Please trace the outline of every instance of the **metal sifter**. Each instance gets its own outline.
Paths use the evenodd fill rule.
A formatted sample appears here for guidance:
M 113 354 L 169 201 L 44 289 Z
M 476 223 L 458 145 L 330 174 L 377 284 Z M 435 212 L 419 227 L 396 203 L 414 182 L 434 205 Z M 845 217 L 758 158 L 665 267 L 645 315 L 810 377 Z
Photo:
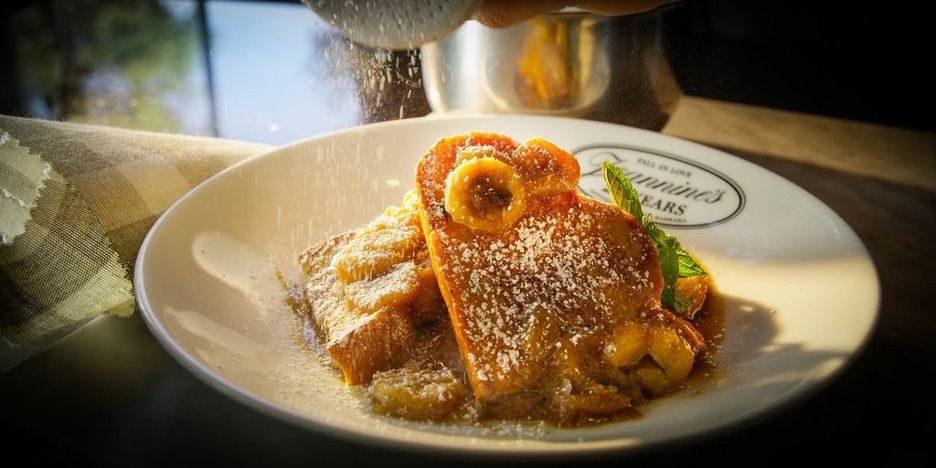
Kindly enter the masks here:
M 446 36 L 469 18 L 481 0 L 302 0 L 317 14 L 341 33 L 356 42 L 373 47 L 392 49 L 410 49 Z

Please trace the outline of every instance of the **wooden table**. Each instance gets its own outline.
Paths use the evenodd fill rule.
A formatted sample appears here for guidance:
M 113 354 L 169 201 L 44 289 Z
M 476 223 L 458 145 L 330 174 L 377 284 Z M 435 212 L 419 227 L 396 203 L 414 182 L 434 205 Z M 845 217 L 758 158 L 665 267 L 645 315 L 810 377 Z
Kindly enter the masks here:
M 893 461 L 932 454 L 931 430 L 911 428 L 911 424 L 931 425 L 934 414 L 928 377 L 936 374 L 936 314 L 934 308 L 936 257 L 936 134 L 687 97 L 683 99 L 664 132 L 724 149 L 794 181 L 832 207 L 857 231 L 871 253 L 880 274 L 883 303 L 878 327 L 867 348 L 844 375 L 814 397 L 782 413 L 732 432 L 632 457 L 627 464 L 750 463 L 798 464 L 818 456 L 834 461 L 884 456 Z M 252 410 L 217 393 L 180 367 L 155 341 L 138 314 L 129 320 L 105 319 L 84 328 L 41 355 L 0 377 L 0 413 L 11 436 L 4 437 L 3 447 L 41 446 L 27 451 L 38 459 L 138 464 L 201 463 L 340 465 L 344 464 L 424 466 L 472 464 L 466 460 L 436 460 L 426 456 L 360 446 L 293 427 Z M 619 465 L 622 460 L 599 460 L 598 464 Z

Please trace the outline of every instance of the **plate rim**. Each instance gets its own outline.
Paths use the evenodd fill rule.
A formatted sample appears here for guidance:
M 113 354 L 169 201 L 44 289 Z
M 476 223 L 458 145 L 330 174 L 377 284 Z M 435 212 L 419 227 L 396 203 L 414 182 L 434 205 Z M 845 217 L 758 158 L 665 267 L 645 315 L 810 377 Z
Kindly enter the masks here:
M 336 130 L 302 139 L 238 161 L 200 182 L 171 204 L 157 219 L 144 237 L 134 264 L 133 284 L 138 308 L 148 328 L 163 348 L 184 368 L 200 380 L 229 398 L 254 410 L 288 423 L 327 437 L 335 437 L 351 442 L 375 445 L 385 449 L 453 456 L 468 456 L 478 458 L 510 457 L 515 459 L 572 458 L 588 458 L 611 454 L 637 454 L 697 442 L 740 430 L 771 418 L 806 400 L 825 389 L 847 371 L 867 347 L 880 322 L 881 295 L 880 278 L 876 265 L 865 244 L 850 225 L 822 200 L 792 181 L 770 170 L 722 150 L 670 135 L 612 123 L 553 116 L 481 114 L 427 115 L 428 116 L 382 122 Z M 622 128 L 644 135 L 671 140 L 715 153 L 770 175 L 794 189 L 800 191 L 848 230 L 855 239 L 870 267 L 874 288 L 871 320 L 861 339 L 838 366 L 820 380 L 783 395 L 770 406 L 756 411 L 748 411 L 720 421 L 713 426 L 685 434 L 661 437 L 649 442 L 614 444 L 614 438 L 580 442 L 551 441 L 537 446 L 449 444 L 441 440 L 412 439 L 392 437 L 392 433 L 363 432 L 299 414 L 235 384 L 184 350 L 164 327 L 149 300 L 144 270 L 153 237 L 175 210 L 207 186 L 233 172 L 282 152 L 288 152 L 317 141 L 376 128 L 413 125 L 423 121 L 487 121 L 502 120 L 547 120 L 556 122 L 569 121 L 593 125 Z M 478 437 L 447 434 L 433 434 L 460 439 L 469 440 Z M 519 439 L 490 438 L 495 442 L 511 442 Z

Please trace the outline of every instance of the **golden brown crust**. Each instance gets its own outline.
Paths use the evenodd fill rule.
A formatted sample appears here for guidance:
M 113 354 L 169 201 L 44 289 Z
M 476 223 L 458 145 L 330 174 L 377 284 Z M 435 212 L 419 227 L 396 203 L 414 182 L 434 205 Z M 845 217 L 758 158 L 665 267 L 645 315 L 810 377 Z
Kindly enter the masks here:
M 349 384 L 367 383 L 375 372 L 392 368 L 404 360 L 411 348 L 416 325 L 445 314 L 445 310 L 429 262 L 418 218 L 415 197 L 409 197 L 401 206 L 388 208 L 383 214 L 361 229 L 334 237 L 300 254 L 299 261 L 303 272 L 304 294 L 311 320 L 324 338 L 327 351 Z
M 375 373 L 392 368 L 403 361 L 413 342 L 414 328 L 409 314 L 405 308 L 386 308 L 372 314 L 361 316 L 361 320 L 342 335 L 330 340 L 327 347 L 329 355 L 342 371 L 345 381 L 352 385 L 368 382 Z

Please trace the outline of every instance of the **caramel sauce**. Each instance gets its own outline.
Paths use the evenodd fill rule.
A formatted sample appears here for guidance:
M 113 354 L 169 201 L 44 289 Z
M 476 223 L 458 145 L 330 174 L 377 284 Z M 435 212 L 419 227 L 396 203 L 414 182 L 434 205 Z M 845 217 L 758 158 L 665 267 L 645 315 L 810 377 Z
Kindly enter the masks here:
M 705 355 L 694 364 L 692 371 L 682 389 L 691 389 L 697 393 L 704 392 L 706 387 L 717 378 L 719 367 L 715 357 L 720 349 L 724 336 L 725 313 L 726 307 L 724 298 L 720 295 L 714 282 L 710 276 L 707 279 L 708 293 L 702 307 L 692 322 L 693 324 L 705 338 L 707 349 Z

